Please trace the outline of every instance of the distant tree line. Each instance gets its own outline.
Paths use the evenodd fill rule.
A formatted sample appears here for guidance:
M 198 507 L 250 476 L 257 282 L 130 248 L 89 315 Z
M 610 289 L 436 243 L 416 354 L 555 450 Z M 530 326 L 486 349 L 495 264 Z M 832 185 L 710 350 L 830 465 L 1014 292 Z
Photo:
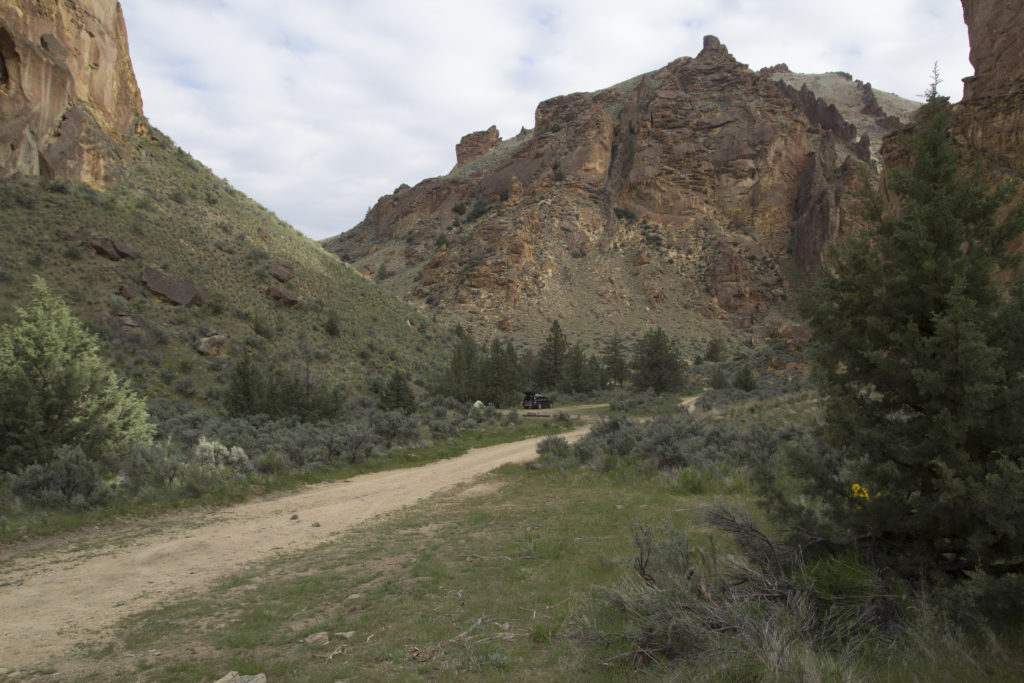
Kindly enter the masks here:
M 651 390 L 657 393 L 679 390 L 683 386 L 684 376 L 677 344 L 660 327 L 646 332 L 630 349 L 621 335 L 615 334 L 596 352 L 589 351 L 579 342 L 569 341 L 558 321 L 554 321 L 545 340 L 536 351 L 517 352 L 511 342 L 494 340 L 487 346 L 480 345 L 460 327 L 457 331 L 458 342 L 447 367 L 436 388 L 437 393 L 465 401 L 480 400 L 500 408 L 516 404 L 525 390 L 587 394 L 615 387 L 630 386 L 639 391 Z

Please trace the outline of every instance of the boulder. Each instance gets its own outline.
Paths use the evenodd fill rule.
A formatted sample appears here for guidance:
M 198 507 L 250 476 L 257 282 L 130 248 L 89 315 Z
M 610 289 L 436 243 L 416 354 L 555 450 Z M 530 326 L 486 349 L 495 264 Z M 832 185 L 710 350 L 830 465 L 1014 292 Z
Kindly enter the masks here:
M 131 245 L 115 237 L 116 238 L 110 238 L 116 252 L 123 258 L 137 260 L 141 258 L 141 253 Z
M 142 271 L 141 282 L 154 294 L 171 303 L 184 306 L 193 305 L 199 305 L 205 298 L 191 281 L 185 278 L 169 274 L 152 267 L 148 267 Z
M 141 256 L 140 252 L 132 246 L 117 238 L 99 237 L 92 237 L 88 242 L 89 246 L 98 254 L 114 261 L 125 258 L 138 260 Z
M 203 356 L 222 357 L 227 355 L 227 349 L 228 337 L 219 333 L 197 339 L 193 346 L 195 350 Z
M 112 314 L 104 311 L 96 314 L 95 319 L 98 324 L 106 326 L 115 331 L 118 337 L 124 340 L 132 342 L 142 347 L 147 348 L 154 346 L 158 340 L 156 334 L 141 316 L 130 314 Z
M 293 266 L 288 262 L 281 260 L 273 260 L 267 267 L 267 272 L 280 282 L 288 282 L 293 278 L 294 274 Z
M 232 671 L 227 674 L 216 681 L 215 683 L 267 683 L 268 680 L 265 674 L 261 673 L 252 675 L 241 675 L 236 671 Z
M 329 644 L 330 640 L 327 632 L 320 632 L 309 635 L 301 641 L 308 645 L 324 645 Z
M 119 286 L 117 293 L 126 300 L 130 300 L 138 298 L 143 295 L 138 289 L 130 284 L 126 283 Z
M 99 255 L 107 258 L 111 260 L 120 260 L 121 257 L 114 246 L 111 239 L 103 237 L 93 237 L 88 242 L 89 246 Z
M 288 290 L 282 286 L 276 284 L 272 284 L 265 291 L 266 295 L 275 300 L 289 307 L 295 306 L 298 302 L 298 298 Z

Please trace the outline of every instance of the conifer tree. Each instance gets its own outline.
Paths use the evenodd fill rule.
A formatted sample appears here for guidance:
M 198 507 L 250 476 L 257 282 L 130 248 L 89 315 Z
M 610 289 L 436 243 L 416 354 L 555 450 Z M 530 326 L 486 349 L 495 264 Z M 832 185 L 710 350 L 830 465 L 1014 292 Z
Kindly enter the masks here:
M 150 441 L 153 432 L 144 402 L 119 380 L 109 366 L 100 356 L 97 342 L 84 328 L 61 299 L 51 294 L 45 282 L 37 277 L 27 308 L 17 310 L 20 321 L 0 329 L 0 471 L 16 472 L 32 464 L 44 465 L 52 461 L 61 447 L 79 448 L 85 457 L 107 470 L 129 453 L 133 445 Z
M 487 401 L 493 403 L 498 407 L 507 407 L 515 404 L 522 389 L 522 382 L 523 372 L 521 362 L 510 340 L 503 344 L 495 338 L 491 343 L 486 357 L 483 364 L 484 395 Z
M 659 327 L 646 333 L 635 345 L 631 359 L 632 379 L 635 388 L 639 390 L 651 389 L 657 394 L 678 389 L 682 384 L 682 373 L 679 354 L 675 344 L 662 329 Z
M 587 393 L 595 391 L 603 387 L 605 383 L 603 366 L 599 360 L 591 354 L 586 353 L 581 344 L 577 343 L 569 347 L 563 364 L 562 375 L 562 388 L 568 391 L 578 393 Z
M 381 391 L 379 399 L 379 406 L 385 411 L 400 410 L 408 415 L 414 414 L 416 407 L 416 402 L 413 394 L 402 371 L 395 369 Z
M 995 577 L 1024 568 L 1024 295 L 1020 278 L 1001 288 L 993 275 L 1013 273 L 1008 247 L 1024 228 L 1020 210 L 997 222 L 997 208 L 1009 198 L 1005 188 L 992 188 L 978 176 L 961 173 L 949 130 L 951 106 L 931 88 L 914 127 L 901 139 L 911 163 L 888 174 L 887 185 L 896 202 L 884 215 L 878 200 L 872 217 L 875 227 L 849 240 L 833 254 L 802 306 L 816 335 L 815 376 L 827 401 L 825 435 L 834 455 L 825 459 L 807 458 L 798 466 L 817 502 L 791 514 L 821 508 L 832 532 L 909 579 L 957 579 L 979 571 Z
M 470 401 L 479 400 L 484 393 L 482 352 L 476 341 L 459 326 L 456 330 L 457 342 L 450 361 L 440 382 L 440 392 L 462 401 Z
M 265 370 L 259 367 L 250 354 L 246 354 L 236 361 L 232 370 L 228 386 L 223 396 L 224 406 L 227 413 L 232 416 L 240 416 L 252 414 L 271 414 L 268 398 L 272 392 L 265 379 Z
M 560 387 L 562 378 L 562 370 L 569 347 L 569 343 L 562 331 L 559 323 L 556 319 L 552 324 L 548 335 L 538 354 L 535 380 L 539 388 Z
M 608 340 L 604 348 L 601 359 L 608 380 L 619 386 L 623 385 L 628 377 L 628 363 L 624 340 L 620 334 L 616 333 Z

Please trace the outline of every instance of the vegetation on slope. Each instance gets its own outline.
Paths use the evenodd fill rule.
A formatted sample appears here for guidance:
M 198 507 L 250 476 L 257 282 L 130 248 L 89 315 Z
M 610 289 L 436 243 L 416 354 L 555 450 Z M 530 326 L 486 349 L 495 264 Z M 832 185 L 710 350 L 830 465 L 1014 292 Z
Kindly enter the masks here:
M 386 377 L 397 367 L 419 380 L 437 372 L 452 335 L 383 291 L 191 158 L 160 133 L 150 128 L 149 135 L 137 137 L 137 158 L 121 186 L 108 192 L 45 178 L 0 179 L 0 294 L 7 305 L 0 312 L 0 323 L 13 321 L 13 305 L 26 301 L 33 278 L 42 277 L 56 294 L 68 302 L 78 317 L 101 333 L 103 351 L 145 396 L 216 405 L 234 360 L 250 354 L 314 381 L 333 385 L 342 380 L 352 393 L 365 393 L 373 376 Z M 153 268 L 191 281 L 207 300 L 200 305 L 176 305 L 162 301 L 139 282 L 144 268 Z M 136 255 L 113 261 L 89 245 L 94 238 L 117 239 Z M 226 357 L 199 355 L 194 343 L 215 334 L 227 336 Z M 295 275 L 282 284 L 267 272 L 273 261 L 284 261 Z M 270 285 L 280 285 L 298 300 L 291 306 L 267 296 Z

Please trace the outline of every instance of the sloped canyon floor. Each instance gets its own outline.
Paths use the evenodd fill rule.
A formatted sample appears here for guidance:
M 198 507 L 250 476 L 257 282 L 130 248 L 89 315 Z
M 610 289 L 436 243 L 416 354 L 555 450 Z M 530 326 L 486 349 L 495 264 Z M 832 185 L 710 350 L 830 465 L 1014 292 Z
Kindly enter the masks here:
M 250 565 L 317 546 L 363 522 L 462 484 L 504 464 L 528 461 L 536 456 L 536 446 L 544 437 L 471 450 L 465 455 L 417 467 L 376 473 L 307 487 L 295 493 L 266 498 L 214 511 L 192 511 L 134 523 L 114 524 L 70 536 L 66 535 L 0 547 L 0 612 L 5 616 L 0 631 L 0 670 L 33 669 L 67 661 L 76 646 L 103 639 L 118 620 L 179 596 L 200 594 L 212 583 Z M 586 434 L 587 426 L 563 435 L 571 442 Z

